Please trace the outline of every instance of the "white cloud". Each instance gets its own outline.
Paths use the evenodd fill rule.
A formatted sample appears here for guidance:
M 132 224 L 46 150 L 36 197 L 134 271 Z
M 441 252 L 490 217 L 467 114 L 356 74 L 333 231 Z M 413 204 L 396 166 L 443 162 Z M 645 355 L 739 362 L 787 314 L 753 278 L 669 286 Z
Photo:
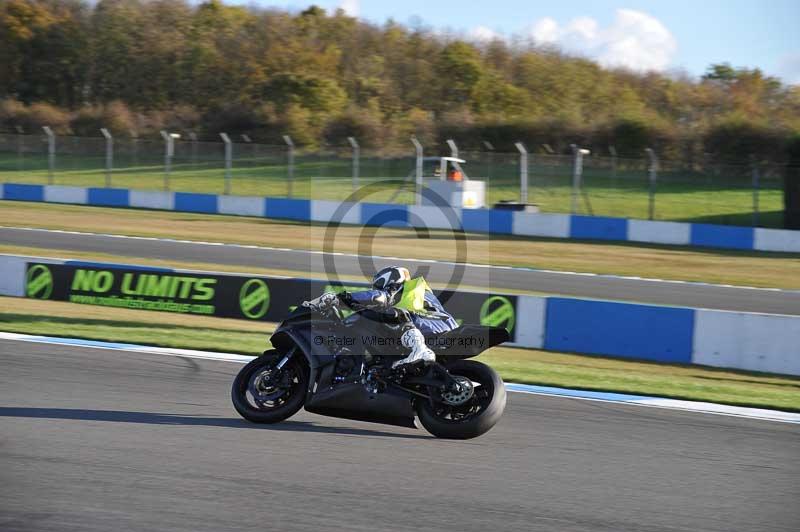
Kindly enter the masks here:
M 677 43 L 670 31 L 657 19 L 645 13 L 628 9 L 618 9 L 613 22 L 608 27 L 600 27 L 595 19 L 588 17 L 579 17 L 562 26 L 552 18 L 546 17 L 535 22 L 530 28 L 529 34 L 537 42 L 543 44 L 558 44 L 568 51 L 582 53 L 596 59 L 605 66 L 621 66 L 636 70 L 664 70 L 670 65 L 672 58 L 677 50 Z
M 593 40 L 597 38 L 598 30 L 598 25 L 596 21 L 590 17 L 579 17 L 570 22 L 570 23 L 567 27 L 568 34 L 576 35 L 583 39 L 589 40 Z
M 485 26 L 478 26 L 469 31 L 469 39 L 482 42 L 489 42 L 495 39 L 502 38 L 501 34 Z
M 561 32 L 558 23 L 553 19 L 549 17 L 545 17 L 536 22 L 531 29 L 531 35 L 538 43 L 549 44 L 557 42 Z
M 788 53 L 781 57 L 778 62 L 777 74 L 785 83 L 800 85 L 800 52 L 796 53 Z
M 359 0 L 344 0 L 339 4 L 339 8 L 343 10 L 348 16 L 354 17 L 358 17 L 360 10 L 360 4 Z

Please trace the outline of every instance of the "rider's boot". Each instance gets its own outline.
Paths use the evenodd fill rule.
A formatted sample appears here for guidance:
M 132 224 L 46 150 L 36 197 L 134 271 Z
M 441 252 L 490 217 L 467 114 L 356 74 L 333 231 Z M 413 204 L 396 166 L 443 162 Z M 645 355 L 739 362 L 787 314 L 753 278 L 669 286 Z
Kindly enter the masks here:
M 436 358 L 434 352 L 426 345 L 424 336 L 417 328 L 409 328 L 401 335 L 401 344 L 405 347 L 411 350 L 410 354 L 406 357 L 393 363 L 391 368 L 396 368 L 403 365 L 416 363 L 421 361 L 427 364 L 435 362 Z

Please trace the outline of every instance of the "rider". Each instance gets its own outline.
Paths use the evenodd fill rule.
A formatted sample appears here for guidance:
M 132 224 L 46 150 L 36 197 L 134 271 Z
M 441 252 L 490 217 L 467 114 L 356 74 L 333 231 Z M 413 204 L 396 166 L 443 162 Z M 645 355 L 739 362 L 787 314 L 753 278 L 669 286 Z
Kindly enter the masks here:
M 425 335 L 438 334 L 452 330 L 458 327 L 456 320 L 448 313 L 422 277 L 411 279 L 409 271 L 403 267 L 388 267 L 377 272 L 373 278 L 373 289 L 357 292 L 343 292 L 339 294 L 328 292 L 310 301 L 306 301 L 302 305 L 318 311 L 324 311 L 341 302 L 352 308 L 365 308 L 380 311 L 384 318 L 401 326 L 402 332 L 400 339 L 402 346 L 410 350 L 408 356 L 394 363 L 392 368 L 421 361 L 427 364 L 435 361 L 435 355 L 425 342 Z M 426 315 L 429 310 L 440 315 L 436 319 Z

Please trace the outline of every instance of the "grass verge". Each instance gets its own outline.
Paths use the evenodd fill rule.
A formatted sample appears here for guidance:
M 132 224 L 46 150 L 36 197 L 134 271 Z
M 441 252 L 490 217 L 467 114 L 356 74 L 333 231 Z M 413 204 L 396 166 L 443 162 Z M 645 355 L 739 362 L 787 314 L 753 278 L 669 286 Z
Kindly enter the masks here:
M 800 254 L 791 254 L 686 248 L 626 243 L 584 242 L 472 234 L 467 237 L 467 261 L 471 262 L 544 269 L 775 288 L 800 289 Z M 326 237 L 326 225 L 294 223 L 257 218 L 18 202 L 0 201 L 0 225 L 121 234 L 136 236 L 161 237 L 302 249 L 321 250 Z M 410 230 L 394 228 L 373 229 L 356 226 L 341 226 L 332 244 L 334 251 L 391 256 L 402 254 L 411 258 L 454 260 L 459 258 L 453 236 L 444 231 L 433 231 L 426 239 Z
M 496 347 L 478 358 L 498 370 L 505 381 L 650 395 L 745 406 L 800 411 L 800 378 L 688 366 L 667 365 L 599 357 L 547 352 L 537 350 Z M 231 352 L 255 355 L 267 348 L 268 335 L 275 325 L 268 323 L 182 315 L 168 313 L 86 306 L 67 303 L 0 297 L 0 330 L 12 332 L 58 336 L 171 347 Z

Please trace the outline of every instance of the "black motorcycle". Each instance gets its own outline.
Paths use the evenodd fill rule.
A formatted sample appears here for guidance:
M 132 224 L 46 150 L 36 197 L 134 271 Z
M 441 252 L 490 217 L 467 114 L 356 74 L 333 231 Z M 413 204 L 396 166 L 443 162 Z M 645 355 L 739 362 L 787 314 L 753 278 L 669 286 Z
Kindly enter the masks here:
M 375 311 L 363 309 L 345 317 L 337 306 L 323 313 L 298 306 L 279 326 L 271 337 L 273 348 L 247 364 L 237 375 L 232 385 L 232 399 L 235 409 L 247 420 L 257 423 L 276 423 L 291 417 L 304 405 L 307 411 L 328 416 L 417 428 L 417 421 L 433 435 L 442 438 L 466 439 L 477 437 L 491 429 L 500 419 L 506 404 L 506 391 L 503 381 L 493 369 L 479 362 L 466 360 L 493 346 L 509 341 L 509 334 L 505 329 L 478 325 L 466 325 L 425 340 L 438 357 L 435 363 L 406 365 L 393 369 L 391 364 L 404 356 L 397 329 L 376 318 Z

